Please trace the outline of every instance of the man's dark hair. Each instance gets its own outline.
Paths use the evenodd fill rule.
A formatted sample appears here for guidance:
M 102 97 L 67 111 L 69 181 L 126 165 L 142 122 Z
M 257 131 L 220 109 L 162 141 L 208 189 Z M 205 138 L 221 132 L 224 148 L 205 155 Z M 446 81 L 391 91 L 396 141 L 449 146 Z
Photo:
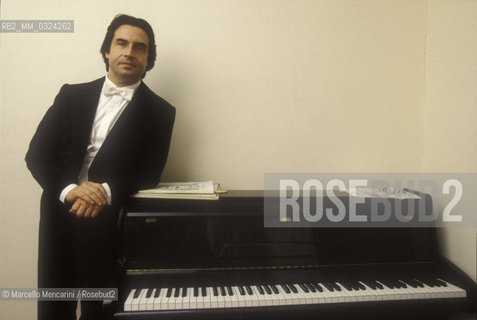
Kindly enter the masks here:
M 122 14 L 114 17 L 114 18 L 108 28 L 100 50 L 104 61 L 106 65 L 106 70 L 109 71 L 109 63 L 107 58 L 105 54 L 109 52 L 111 45 L 112 40 L 114 36 L 115 31 L 122 25 L 129 25 L 141 28 L 145 31 L 147 35 L 149 40 L 148 49 L 148 54 L 147 65 L 144 73 L 142 76 L 143 79 L 146 73 L 146 72 L 152 69 L 154 65 L 156 57 L 156 47 L 154 35 L 152 28 L 148 22 L 143 19 L 137 18 L 127 15 Z

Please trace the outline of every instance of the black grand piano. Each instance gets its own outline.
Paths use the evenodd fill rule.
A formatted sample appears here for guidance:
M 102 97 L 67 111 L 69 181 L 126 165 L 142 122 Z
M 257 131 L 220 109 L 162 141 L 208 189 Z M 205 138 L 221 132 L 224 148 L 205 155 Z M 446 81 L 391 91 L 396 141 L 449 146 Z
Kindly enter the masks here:
M 215 200 L 141 199 L 132 197 L 124 209 L 122 219 L 120 270 L 116 285 L 119 289 L 119 300 L 112 305 L 113 319 L 383 319 L 466 319 L 476 313 L 476 284 L 454 265 L 437 254 L 435 228 L 264 228 L 264 191 L 231 191 Z

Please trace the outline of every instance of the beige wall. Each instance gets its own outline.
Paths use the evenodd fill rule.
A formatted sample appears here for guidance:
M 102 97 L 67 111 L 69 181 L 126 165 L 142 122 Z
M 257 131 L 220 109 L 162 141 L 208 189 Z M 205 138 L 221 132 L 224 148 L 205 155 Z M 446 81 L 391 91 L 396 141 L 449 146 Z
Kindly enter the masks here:
M 431 172 L 477 172 L 477 40 L 477 1 L 429 1 L 428 28 L 426 46 L 426 101 L 424 105 L 423 140 L 423 170 Z M 440 230 L 439 237 L 441 248 L 445 256 L 457 264 L 475 280 L 477 279 L 476 271 L 477 249 L 477 227 L 471 228 L 450 228 Z
M 158 44 L 158 60 L 154 69 L 147 74 L 145 81 L 150 87 L 177 107 L 177 116 L 169 161 L 163 177 L 166 181 L 201 180 L 214 179 L 230 189 L 263 189 L 263 173 L 268 172 L 357 172 L 476 171 L 476 133 L 475 128 L 477 60 L 475 41 L 470 40 L 477 34 L 477 1 L 339 0 L 233 0 L 107 1 L 7 1 L 1 1 L 0 19 L 75 19 L 74 34 L 0 34 L 0 124 L 1 136 L 0 287 L 34 287 L 36 283 L 37 230 L 40 189 L 25 168 L 23 158 L 34 130 L 62 84 L 87 81 L 105 75 L 104 65 L 98 52 L 106 28 L 115 13 L 128 13 L 145 18 L 153 24 Z M 460 229 L 441 232 L 444 252 L 475 278 L 475 230 Z M 0 303 L 0 319 L 33 319 L 35 312 L 34 302 Z

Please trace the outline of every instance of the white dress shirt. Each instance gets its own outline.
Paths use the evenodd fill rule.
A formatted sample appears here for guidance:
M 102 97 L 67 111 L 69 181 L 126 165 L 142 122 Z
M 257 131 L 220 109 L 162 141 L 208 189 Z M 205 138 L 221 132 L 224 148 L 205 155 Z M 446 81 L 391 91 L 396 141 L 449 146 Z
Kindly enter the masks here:
M 106 77 L 102 89 L 95 116 L 87 150 L 79 176 L 77 184 L 70 184 L 60 193 L 60 201 L 65 202 L 66 194 L 74 188 L 88 181 L 88 171 L 97 153 L 101 147 L 107 136 L 122 113 L 128 103 L 130 102 L 135 91 L 140 84 L 140 81 L 130 86 L 118 87 Z M 102 184 L 108 195 L 107 200 L 111 205 L 111 191 L 107 183 L 103 182 Z

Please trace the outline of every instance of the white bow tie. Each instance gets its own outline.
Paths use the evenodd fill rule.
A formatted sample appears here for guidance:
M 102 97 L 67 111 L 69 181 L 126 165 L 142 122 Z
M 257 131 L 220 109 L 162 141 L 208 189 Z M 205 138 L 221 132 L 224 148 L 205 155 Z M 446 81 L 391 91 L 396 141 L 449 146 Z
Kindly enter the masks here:
M 115 95 L 119 95 L 128 100 L 130 102 L 134 93 L 134 89 L 122 87 L 117 87 L 105 82 L 102 89 L 102 93 L 107 96 Z

